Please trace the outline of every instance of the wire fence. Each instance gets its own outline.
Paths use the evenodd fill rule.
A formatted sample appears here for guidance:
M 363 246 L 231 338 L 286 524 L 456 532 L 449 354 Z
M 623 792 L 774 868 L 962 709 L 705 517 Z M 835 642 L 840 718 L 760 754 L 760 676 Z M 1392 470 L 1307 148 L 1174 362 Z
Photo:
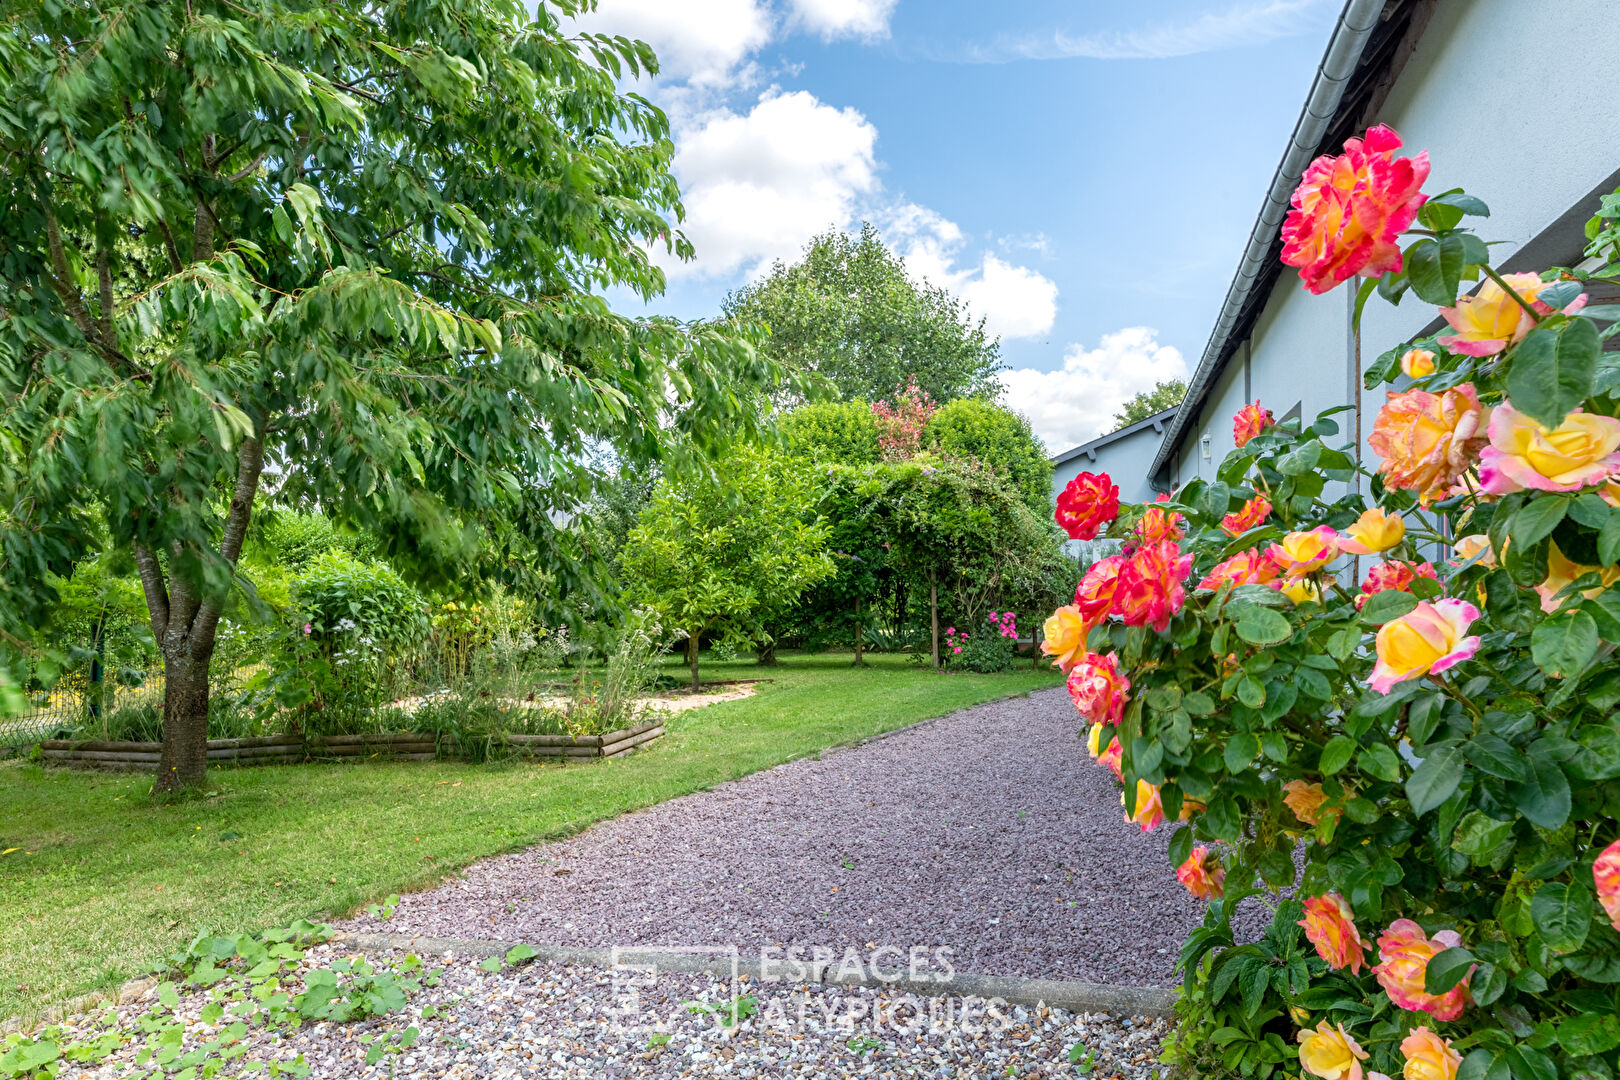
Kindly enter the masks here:
M 11 716 L 0 715 L 0 745 L 15 745 L 49 737 L 60 731 L 77 727 L 90 718 L 92 702 L 98 698 L 104 714 L 126 707 L 145 705 L 161 708 L 164 694 L 164 680 L 162 672 L 150 672 L 136 685 L 130 686 L 111 681 L 94 684 L 83 678 L 65 677 L 50 691 L 32 692 L 27 695 L 33 709 Z

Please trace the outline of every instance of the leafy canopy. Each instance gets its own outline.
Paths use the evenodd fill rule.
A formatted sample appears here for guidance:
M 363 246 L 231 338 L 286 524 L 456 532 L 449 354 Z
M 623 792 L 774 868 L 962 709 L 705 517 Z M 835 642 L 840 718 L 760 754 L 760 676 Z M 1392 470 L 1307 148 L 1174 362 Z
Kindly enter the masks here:
M 656 67 L 645 44 L 563 32 L 558 19 L 578 5 L 492 0 L 364 5 L 319 0 L 113 0 L 88 6 L 49 0 L 0 8 L 0 482 L 0 623 L 25 627 L 49 596 L 47 568 L 62 573 L 102 523 L 114 546 L 135 552 L 158 639 L 204 662 L 253 502 L 265 486 L 284 504 L 317 508 L 380 535 L 384 554 L 421 574 L 448 577 L 538 567 L 586 585 L 563 522 L 600 482 L 586 450 L 607 443 L 633 463 L 707 450 L 758 421 L 748 388 L 772 385 L 777 368 L 729 326 L 618 317 L 596 293 L 612 286 L 653 297 L 665 283 L 647 252 L 656 243 L 687 257 L 666 118 L 641 98 L 616 92 L 615 78 Z
M 631 533 L 621 559 L 630 602 L 652 606 L 664 625 L 685 631 L 691 643 L 713 629 L 751 642 L 761 637 L 766 620 L 786 607 L 806 588 L 833 573 L 833 561 L 823 550 L 827 526 L 815 515 L 816 485 L 809 465 L 743 447 L 719 460 L 713 468 L 664 478 Z M 689 649 L 694 683 L 697 679 L 696 648 Z
M 1183 379 L 1174 378 L 1157 382 L 1154 388 L 1140 392 L 1122 406 L 1121 411 L 1114 415 L 1114 431 L 1120 430 L 1180 404 L 1186 395 L 1186 383 Z
M 811 240 L 801 261 L 788 266 L 778 262 L 765 279 L 728 295 L 723 308 L 728 316 L 769 325 L 771 333 L 766 352 L 795 371 L 818 374 L 831 381 L 842 401 L 887 399 L 911 377 L 938 403 L 971 396 L 993 397 L 999 390 L 999 341 L 986 335 L 983 320 L 972 322 L 961 301 L 942 288 L 910 279 L 901 261 L 883 244 L 876 228 L 867 223 L 856 236 L 834 229 Z

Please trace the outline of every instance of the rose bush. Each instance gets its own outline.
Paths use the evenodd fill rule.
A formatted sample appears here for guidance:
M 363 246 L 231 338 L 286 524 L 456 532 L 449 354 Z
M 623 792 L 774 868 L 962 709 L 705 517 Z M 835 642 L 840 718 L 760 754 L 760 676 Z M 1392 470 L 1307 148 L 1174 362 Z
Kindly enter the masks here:
M 1487 247 L 1461 223 L 1486 207 L 1459 190 L 1426 197 L 1427 157 L 1395 158 L 1399 137 L 1381 127 L 1310 167 L 1285 230 L 1285 255 L 1314 294 L 1361 273 L 1361 295 L 1432 304 L 1453 332 L 1393 346 L 1364 373 L 1368 388 L 1412 378 L 1381 407 L 1368 441 L 1379 462 L 1340 442 L 1334 415 L 1277 423 L 1255 402 L 1236 417 L 1237 445 L 1211 480 L 1192 480 L 1164 503 L 1122 507 L 1105 534 L 1123 541 L 1121 554 L 1093 566 L 1047 635 L 1090 727 L 1089 754 L 1121 779 L 1126 821 L 1175 829 L 1169 846 L 1176 877 L 1210 906 L 1183 948 L 1180 1025 L 1164 1057 L 1190 1074 L 1480 1080 L 1614 1080 L 1620 1036 L 1620 670 L 1612 659 L 1620 634 L 1620 358 L 1602 352 L 1620 307 L 1591 305 L 1569 270 L 1504 277 L 1488 264 Z M 1237 941 L 1231 914 L 1244 899 L 1292 888 L 1261 941 Z M 1601 277 L 1620 278 L 1620 227 L 1594 225 Z M 1485 279 L 1476 297 L 1456 297 L 1463 281 Z M 1603 212 L 1620 218 L 1620 195 Z

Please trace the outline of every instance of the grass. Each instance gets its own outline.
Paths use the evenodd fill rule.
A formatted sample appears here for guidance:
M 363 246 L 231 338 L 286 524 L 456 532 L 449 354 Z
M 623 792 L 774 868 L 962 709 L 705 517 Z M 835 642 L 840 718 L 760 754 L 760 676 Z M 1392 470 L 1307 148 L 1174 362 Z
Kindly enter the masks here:
M 149 800 L 149 776 L 49 770 L 24 762 L 0 763 L 0 850 L 15 849 L 0 857 L 0 1017 L 28 1016 L 75 995 L 118 986 L 201 931 L 259 930 L 301 918 L 341 917 L 392 893 L 431 887 L 479 858 L 578 831 L 597 821 L 977 703 L 1056 684 L 1054 673 L 1025 666 L 1005 675 L 934 674 L 887 655 L 870 657 L 872 667 L 853 669 L 848 654 L 785 657 L 783 667 L 764 670 L 750 663 L 704 663 L 707 678 L 774 677 L 753 697 L 672 716 L 667 735 L 646 754 L 572 765 L 420 763 L 325 764 L 219 770 L 207 796 L 161 806 Z

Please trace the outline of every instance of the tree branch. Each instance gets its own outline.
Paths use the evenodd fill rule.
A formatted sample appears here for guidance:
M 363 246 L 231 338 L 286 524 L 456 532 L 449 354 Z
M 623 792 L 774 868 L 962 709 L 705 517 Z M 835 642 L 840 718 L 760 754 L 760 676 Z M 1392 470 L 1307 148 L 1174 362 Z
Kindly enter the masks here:
M 106 246 L 98 242 L 96 254 L 96 268 L 100 307 L 100 331 L 104 342 L 116 346 L 116 335 L 113 322 L 114 302 L 109 252 Z
M 161 646 L 165 636 L 169 619 L 169 602 L 162 569 L 154 553 L 143 544 L 135 544 L 134 553 L 148 608 L 150 625 L 157 643 Z
M 177 273 L 181 272 L 185 265 L 180 255 L 172 233 L 166 219 L 160 218 L 158 223 L 162 232 L 165 249 L 168 255 L 172 272 Z
M 249 164 L 226 178 L 227 183 L 235 183 L 254 173 L 267 157 L 267 151 L 261 151 Z
M 245 538 L 263 466 L 263 443 L 256 437 L 245 440 L 240 447 L 238 475 L 228 510 L 220 547 L 220 554 L 230 568 L 233 576 Z M 212 654 L 217 626 L 228 591 L 222 596 L 209 596 L 200 606 L 191 626 L 188 645 L 192 658 L 197 661 L 206 661 Z

